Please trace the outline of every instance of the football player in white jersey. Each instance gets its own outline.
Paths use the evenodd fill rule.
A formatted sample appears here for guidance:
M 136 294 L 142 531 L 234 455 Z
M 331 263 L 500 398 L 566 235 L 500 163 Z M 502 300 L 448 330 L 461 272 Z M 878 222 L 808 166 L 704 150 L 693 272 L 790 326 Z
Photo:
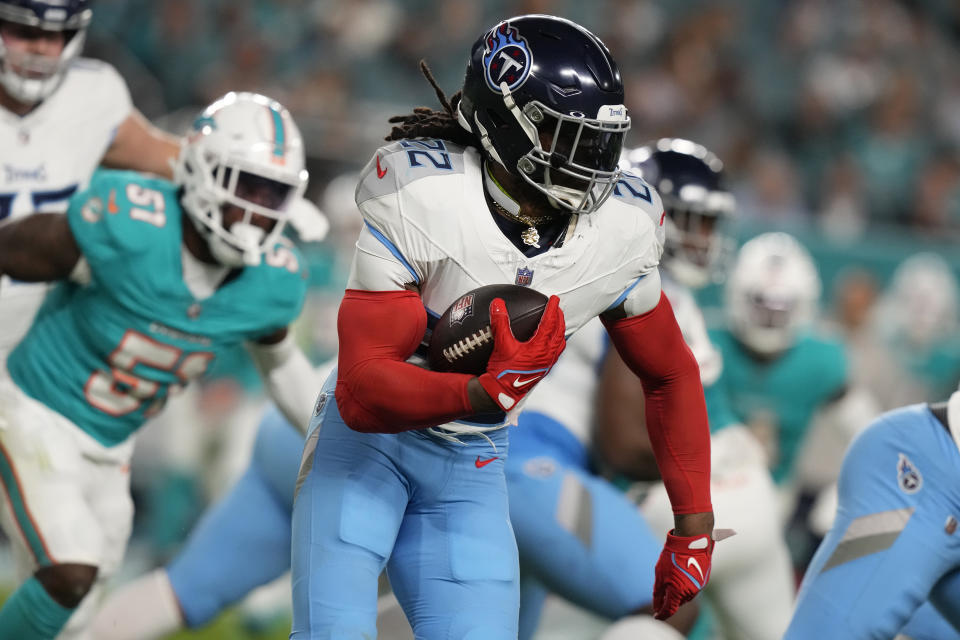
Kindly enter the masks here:
M 85 187 L 96 167 L 101 164 L 172 177 L 169 161 L 178 156 L 179 140 L 153 127 L 133 106 L 125 82 L 110 64 L 79 57 L 92 14 L 89 0 L 0 0 L 0 221 L 38 211 L 64 212 L 69 196 Z M 4 277 L 0 284 L 0 369 L 7 354 L 26 332 L 46 290 L 46 285 L 18 283 Z
M 604 458 L 624 475 L 655 479 L 658 475 L 645 431 L 637 426 L 644 395 L 638 382 L 608 345 L 599 322 L 591 322 L 568 342 L 566 351 L 528 402 L 512 437 L 507 469 L 511 516 L 518 542 L 522 569 L 520 639 L 532 636 L 547 589 L 593 612 L 618 621 L 602 638 L 677 638 L 678 632 L 656 626 L 645 613 L 663 529 L 669 527 L 670 503 L 661 484 L 653 491 L 646 517 L 624 493 L 593 470 L 594 458 Z M 776 515 L 776 495 L 760 448 L 746 433 L 734 431 L 712 440 L 712 498 L 723 523 L 745 533 L 720 546 L 706 591 L 714 596 L 729 638 L 773 640 L 780 638 L 789 618 L 793 597 L 790 563 Z M 623 168 L 657 186 L 665 205 L 667 233 L 660 277 L 686 341 L 697 359 L 704 386 L 717 379 L 723 363 L 708 338 L 704 321 L 691 290 L 709 284 L 733 240 L 724 231 L 733 212 L 733 198 L 723 185 L 721 160 L 701 146 L 686 140 L 663 139 L 625 154 Z
M 444 111 L 419 110 L 393 120 L 398 125 L 362 173 L 355 197 L 366 225 L 358 241 L 350 281 L 339 311 L 339 365 L 320 393 L 305 450 L 294 504 L 292 558 L 294 601 L 293 638 L 375 638 L 377 576 L 384 567 L 417 637 L 504 640 L 518 637 L 518 550 L 509 523 L 504 472 L 509 416 L 560 355 L 566 337 L 599 315 L 619 352 L 647 388 L 647 421 L 676 518 L 655 571 L 654 612 L 666 619 L 701 589 L 710 575 L 713 517 L 709 491 L 709 436 L 698 369 L 662 292 L 657 267 L 662 249 L 662 206 L 656 192 L 640 179 L 621 175 L 617 164 L 629 123 L 619 71 L 604 44 L 579 25 L 552 16 L 524 16 L 504 21 L 479 38 L 472 48 L 462 91 L 449 100 L 437 89 Z M 483 376 L 433 372 L 416 352 L 433 318 L 477 285 L 525 284 L 551 296 L 535 337 L 524 343 L 513 339 L 502 300 L 491 303 L 493 351 Z
M 724 525 L 733 528 L 738 534 L 721 545 L 723 551 L 715 556 L 711 581 L 706 593 L 716 610 L 721 636 L 730 640 L 778 640 L 785 630 L 793 606 L 794 586 L 789 554 L 781 528 L 776 491 L 761 443 L 741 424 L 712 432 L 711 488 L 715 507 Z M 723 186 L 722 161 L 700 145 L 681 139 L 662 139 L 631 152 L 625 159 L 630 168 L 659 189 L 668 212 L 668 229 L 662 273 L 664 291 L 670 300 L 684 336 L 698 360 L 708 402 L 714 401 L 709 389 L 720 376 L 723 366 L 722 356 L 711 342 L 693 291 L 710 283 L 722 271 L 727 258 L 732 256 L 733 242 L 725 230 L 734 209 L 733 197 Z M 644 479 L 657 478 L 644 430 L 636 428 L 634 410 L 643 394 L 615 353 L 608 354 L 599 386 L 597 443 L 602 458 L 623 474 Z M 643 514 L 654 531 L 659 531 L 670 515 L 669 501 L 662 484 L 652 488 L 643 504 Z

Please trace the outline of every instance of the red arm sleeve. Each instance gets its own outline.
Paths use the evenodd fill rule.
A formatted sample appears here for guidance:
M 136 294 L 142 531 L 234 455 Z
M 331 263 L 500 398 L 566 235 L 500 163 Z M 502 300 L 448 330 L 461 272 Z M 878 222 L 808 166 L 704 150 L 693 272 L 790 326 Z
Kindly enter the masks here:
M 708 421 L 698 365 L 684 340 L 666 295 L 662 294 L 655 309 L 639 316 L 603 322 L 619 355 L 642 382 L 646 396 L 645 410 L 647 426 L 656 460 L 675 514 L 700 513 L 712 510 L 710 492 L 710 443 Z
M 426 314 L 419 296 L 412 291 L 382 291 L 378 292 L 347 290 L 340 306 L 338 317 L 339 352 L 338 359 L 338 377 L 335 394 L 338 409 L 345 423 L 354 430 L 365 432 L 393 433 L 439 425 L 472 413 L 467 390 L 470 375 L 434 372 L 403 362 L 415 351 L 423 336 L 426 326 Z

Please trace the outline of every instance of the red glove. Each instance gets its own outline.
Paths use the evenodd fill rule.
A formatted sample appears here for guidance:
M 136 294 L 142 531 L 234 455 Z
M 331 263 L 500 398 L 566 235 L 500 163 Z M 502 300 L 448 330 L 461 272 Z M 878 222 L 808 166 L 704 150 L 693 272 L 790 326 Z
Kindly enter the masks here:
M 562 352 L 566 344 L 564 336 L 565 328 L 564 316 L 557 296 L 551 296 L 541 318 L 536 332 L 527 342 L 516 341 L 511 329 L 509 316 L 503 299 L 495 298 L 490 305 L 490 318 L 495 347 L 487 364 L 487 372 L 479 376 L 479 382 L 490 397 L 505 411 L 509 411 L 547 374 Z
M 705 534 L 689 537 L 674 536 L 672 530 L 667 536 L 666 542 L 655 569 L 655 581 L 653 597 L 654 617 L 663 620 L 673 615 L 681 605 L 691 600 L 708 582 L 711 569 L 711 556 L 715 544 L 710 535 Z

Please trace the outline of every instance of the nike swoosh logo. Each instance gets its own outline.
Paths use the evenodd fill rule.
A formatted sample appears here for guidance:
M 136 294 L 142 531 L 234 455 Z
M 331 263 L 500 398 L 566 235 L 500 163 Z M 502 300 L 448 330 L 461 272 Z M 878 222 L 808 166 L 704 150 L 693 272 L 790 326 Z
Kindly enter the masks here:
M 382 169 L 380 163 L 380 159 L 379 154 L 376 159 L 376 167 L 377 175 L 379 179 L 383 179 L 383 178 L 387 172 L 387 169 Z
M 702 569 L 700 566 L 698 561 L 695 558 L 689 557 L 686 564 L 688 568 L 694 566 L 697 570 L 700 576 L 700 581 L 703 582 L 704 576 Z
M 498 456 L 492 457 L 488 459 L 482 460 L 478 455 L 475 462 L 475 468 L 482 468 L 492 462 L 498 459 Z
M 518 376 L 513 382 L 513 387 L 518 388 L 522 387 L 534 382 L 543 376 L 535 376 L 535 377 L 522 381 Z

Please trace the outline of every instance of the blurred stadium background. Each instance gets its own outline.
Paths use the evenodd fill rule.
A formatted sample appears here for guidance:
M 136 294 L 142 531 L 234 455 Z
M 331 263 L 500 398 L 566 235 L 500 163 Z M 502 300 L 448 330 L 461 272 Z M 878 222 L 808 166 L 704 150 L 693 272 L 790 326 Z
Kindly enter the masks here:
M 335 352 L 335 315 L 359 221 L 352 208 L 353 177 L 388 131 L 387 117 L 436 102 L 416 63 L 425 58 L 448 94 L 459 88 L 470 44 L 482 30 L 505 16 L 545 12 L 574 19 L 601 36 L 620 63 L 634 124 L 631 145 L 662 136 L 686 137 L 702 143 L 723 159 L 739 206 L 735 234 L 741 241 L 768 229 L 794 232 L 815 256 L 823 283 L 822 321 L 849 340 L 855 379 L 874 391 L 885 407 L 948 395 L 960 379 L 960 334 L 957 323 L 960 209 L 960 5 L 950 0 L 595 0 L 491 0 L 97 0 L 85 55 L 111 61 L 128 81 L 136 105 L 158 125 L 181 132 L 202 106 L 228 90 L 253 90 L 273 96 L 290 108 L 305 134 L 311 177 L 308 194 L 330 216 L 334 229 L 326 242 L 308 247 L 314 290 L 299 327 L 301 341 L 318 363 Z M 155 428 L 142 437 L 136 478 L 137 524 L 123 580 L 169 558 L 202 508 L 242 470 L 261 402 L 255 376 L 240 352 L 234 362 L 220 362 L 220 376 L 178 403 L 188 420 L 171 419 L 168 433 Z M 177 638 L 285 638 L 287 621 L 272 605 L 252 606 L 223 618 L 214 629 Z M 703 304 L 716 310 L 722 301 L 719 284 L 703 292 Z M 895 274 L 905 260 L 922 252 L 923 256 Z

